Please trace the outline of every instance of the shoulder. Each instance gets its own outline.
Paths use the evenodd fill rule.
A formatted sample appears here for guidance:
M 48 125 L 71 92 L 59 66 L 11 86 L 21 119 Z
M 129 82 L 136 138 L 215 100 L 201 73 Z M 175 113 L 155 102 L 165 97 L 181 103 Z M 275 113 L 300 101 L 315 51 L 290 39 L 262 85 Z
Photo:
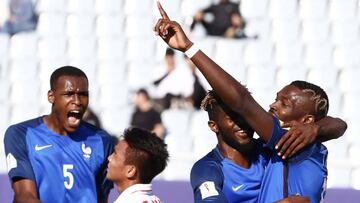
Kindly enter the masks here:
M 83 131 L 87 131 L 90 132 L 85 134 L 89 135 L 96 136 L 100 137 L 105 147 L 112 146 L 114 143 L 113 136 L 112 136 L 106 131 L 91 124 L 86 122 L 82 122 L 82 129 Z
M 36 118 L 12 125 L 8 127 L 5 133 L 5 139 L 9 139 L 9 137 L 15 137 L 19 138 L 21 135 L 25 136 L 28 129 L 31 128 L 35 128 L 42 123 L 41 119 L 43 118 L 39 117 L 37 118 Z
M 217 153 L 214 149 L 212 151 L 202 158 L 196 162 L 193 166 L 191 170 L 191 181 L 195 183 L 195 182 L 205 180 L 217 179 L 221 179 L 223 178 L 222 165 L 221 163 L 222 159 Z

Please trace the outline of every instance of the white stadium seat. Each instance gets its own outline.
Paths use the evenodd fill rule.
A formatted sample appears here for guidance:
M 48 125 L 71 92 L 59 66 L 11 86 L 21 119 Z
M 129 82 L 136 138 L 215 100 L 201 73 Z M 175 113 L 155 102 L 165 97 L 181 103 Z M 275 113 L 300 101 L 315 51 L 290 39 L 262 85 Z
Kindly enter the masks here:
M 70 15 L 67 17 L 66 32 L 68 36 L 73 37 L 86 37 L 94 34 L 94 26 L 95 22 L 94 20 L 94 16 L 90 15 L 84 15 Z
M 109 15 L 103 14 L 105 15 L 99 15 L 96 20 L 96 33 L 98 37 L 107 37 L 122 36 L 124 31 L 124 17 L 121 15 Z
M 298 8 L 297 2 L 299 1 L 295 0 L 270 0 L 269 3 L 270 3 L 269 10 L 271 18 L 276 19 L 292 19 L 297 17 L 297 6 Z
M 78 14 L 93 14 L 95 10 L 94 7 L 94 0 L 68 0 L 67 7 L 67 11 L 71 13 Z
M 356 6 L 357 0 L 332 0 L 331 2 L 330 0 L 329 11 L 329 18 L 333 21 L 342 21 L 342 22 L 353 19 L 356 17 L 357 5 Z
M 95 0 L 95 9 L 97 14 L 113 15 L 116 14 L 122 13 L 122 5 L 124 0 Z
M 354 20 L 350 20 L 345 22 L 336 22 L 332 23 L 332 40 L 335 44 L 339 45 L 354 44 L 358 43 L 360 39 L 359 36 L 359 21 L 355 19 Z
M 38 36 L 35 32 L 22 32 L 24 33 L 19 33 L 13 36 L 12 36 L 11 40 L 10 49 L 10 57 L 13 59 L 17 59 L 36 58 L 37 56 Z
M 298 65 L 302 63 L 304 54 L 304 47 L 301 41 L 296 41 L 298 42 L 289 43 L 285 42 L 279 43 L 276 44 L 276 53 L 275 58 L 276 64 L 284 68 Z
M 36 10 L 41 13 L 51 12 L 52 13 L 61 12 L 65 12 L 66 10 L 66 5 L 68 0 L 38 0 L 36 6 Z
M 66 17 L 65 13 L 40 13 L 38 21 L 37 29 L 37 33 L 41 36 L 43 37 L 50 36 L 56 36 L 56 37 L 65 35 L 66 33 L 65 25 L 66 23 Z
M 65 37 L 47 37 L 39 40 L 38 47 L 38 54 L 40 59 L 44 59 L 45 60 L 50 59 L 54 59 L 61 58 L 65 56 L 66 56 L 67 40 L 67 38 Z
M 324 66 L 324 67 L 332 64 L 333 51 L 333 47 L 332 44 L 328 43 L 324 44 L 310 44 L 306 46 L 305 52 L 305 56 L 304 61 L 306 65 L 311 67 Z
M 263 18 L 267 16 L 268 12 L 268 4 L 271 2 L 267 0 L 242 0 L 240 5 L 240 9 L 242 16 L 246 19 L 250 19 L 250 20 L 254 19 Z
M 295 19 L 291 19 L 293 20 L 274 20 L 272 23 L 272 39 L 277 42 L 297 42 L 300 34 L 300 25 L 299 20 Z
M 306 21 L 303 21 L 302 26 L 302 40 L 306 43 L 322 43 L 327 42 L 330 37 L 330 22 L 327 20 L 323 20 L 315 21 L 310 20 Z
M 327 5 L 328 1 L 326 0 L 315 0 L 317 1 L 311 0 L 301 0 L 303 1 L 299 1 L 299 15 L 302 19 L 307 20 L 321 20 L 327 17 Z

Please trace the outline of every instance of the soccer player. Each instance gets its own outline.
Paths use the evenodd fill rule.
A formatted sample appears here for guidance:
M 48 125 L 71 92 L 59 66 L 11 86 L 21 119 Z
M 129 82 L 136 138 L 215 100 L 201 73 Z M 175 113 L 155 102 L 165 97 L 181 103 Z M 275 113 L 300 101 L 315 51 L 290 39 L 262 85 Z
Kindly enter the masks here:
M 162 17 L 157 23 L 154 29 L 170 47 L 184 52 L 194 63 L 199 69 L 223 101 L 237 113 L 243 117 L 246 121 L 257 133 L 266 142 L 268 147 L 273 150 L 263 180 L 259 202 L 274 202 L 290 195 L 294 195 L 298 194 L 309 197 L 311 202 L 321 202 L 325 191 L 327 172 L 326 166 L 327 150 L 318 140 L 326 140 L 340 136 L 346 131 L 346 123 L 341 120 L 336 118 L 326 117 L 328 109 L 328 99 L 325 92 L 318 86 L 302 81 L 296 81 L 285 87 L 278 93 L 276 100 L 271 106 L 271 112 L 266 112 L 253 98 L 247 88 L 240 84 L 200 50 L 196 48 L 193 44 L 187 37 L 179 24 L 170 20 L 166 13 L 158 2 L 158 6 Z M 295 141 L 295 145 L 294 149 L 298 151 L 298 154 L 286 162 L 282 160 L 288 158 L 280 153 L 281 157 L 276 153 L 275 149 L 284 145 L 275 145 L 287 131 L 282 128 L 280 121 L 289 127 L 302 124 L 317 132 L 318 138 L 315 142 L 309 138 L 307 147 L 300 151 L 299 143 L 303 143 L 303 140 Z M 297 138 L 297 133 L 293 133 L 288 137 L 290 141 Z M 330 125 L 335 123 L 334 127 Z
M 261 146 L 259 141 L 252 138 L 254 132 L 241 116 L 239 116 L 223 103 L 221 99 L 213 91 L 209 91 L 202 102 L 202 109 L 208 112 L 209 119 L 208 126 L 216 135 L 218 142 L 217 146 L 212 151 L 195 163 L 191 171 L 191 184 L 193 188 L 195 203 L 206 202 L 215 202 L 219 203 L 232 202 L 252 202 L 256 203 L 258 199 L 262 179 L 267 161 L 267 159 L 262 152 Z
M 48 93 L 48 100 L 52 106 L 50 114 L 10 126 L 7 130 L 4 138 L 5 150 L 7 160 L 8 174 L 11 180 L 13 189 L 15 193 L 14 202 L 80 202 L 86 203 L 93 202 L 107 202 L 108 193 L 113 186 L 106 178 L 107 157 L 112 153 L 114 144 L 110 135 L 104 131 L 92 125 L 82 121 L 83 114 L 87 108 L 89 100 L 88 79 L 84 72 L 76 67 L 65 66 L 53 71 L 50 80 L 50 89 Z
M 115 147 L 114 151 L 108 159 L 109 161 L 107 178 L 114 181 L 117 190 L 121 193 L 115 202 L 116 203 L 142 203 L 146 202 L 151 203 L 161 203 L 160 199 L 152 193 L 151 182 L 153 178 L 165 169 L 168 160 L 169 154 L 167 150 L 166 145 L 163 140 L 153 133 L 144 129 L 134 127 L 126 130 L 123 137 Z

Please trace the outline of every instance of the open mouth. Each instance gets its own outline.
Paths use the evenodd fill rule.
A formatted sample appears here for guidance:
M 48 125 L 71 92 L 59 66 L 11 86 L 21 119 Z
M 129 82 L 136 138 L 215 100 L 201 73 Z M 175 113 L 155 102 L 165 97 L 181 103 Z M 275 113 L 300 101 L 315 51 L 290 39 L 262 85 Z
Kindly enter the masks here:
M 70 110 L 72 111 L 68 112 L 67 117 L 68 115 L 68 121 L 71 127 L 72 126 L 77 126 L 79 125 L 82 118 L 82 113 L 78 110 Z

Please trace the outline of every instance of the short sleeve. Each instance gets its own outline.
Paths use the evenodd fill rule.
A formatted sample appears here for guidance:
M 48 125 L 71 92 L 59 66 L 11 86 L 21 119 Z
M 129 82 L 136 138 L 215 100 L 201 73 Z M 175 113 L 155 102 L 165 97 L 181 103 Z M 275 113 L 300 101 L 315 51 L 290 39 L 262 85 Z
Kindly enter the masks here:
M 208 202 L 225 203 L 227 202 L 226 198 L 222 191 L 223 183 L 223 174 L 221 169 L 219 165 L 212 161 L 205 161 L 201 162 L 196 162 L 191 171 L 191 183 L 193 190 L 195 203 L 204 203 Z
M 26 139 L 26 134 L 27 128 L 17 125 L 13 126 L 10 126 L 7 130 L 5 134 L 4 140 L 5 152 L 7 162 L 8 174 L 12 182 L 13 178 L 22 178 L 29 179 L 35 181 L 35 178 L 31 163 L 28 156 L 28 151 Z
M 104 147 L 104 160 L 96 176 L 96 184 L 98 197 L 107 197 L 110 191 L 113 187 L 113 182 L 109 181 L 111 180 L 106 179 L 108 161 L 107 157 L 110 156 L 113 151 L 114 147 L 114 142 L 111 136 L 105 132 L 103 130 L 102 135 L 101 135 Z
M 275 117 L 273 117 L 273 125 L 272 134 L 269 140 L 268 141 L 264 146 L 272 150 L 275 150 L 275 146 L 276 144 L 287 131 L 282 128 L 281 128 L 279 120 Z

